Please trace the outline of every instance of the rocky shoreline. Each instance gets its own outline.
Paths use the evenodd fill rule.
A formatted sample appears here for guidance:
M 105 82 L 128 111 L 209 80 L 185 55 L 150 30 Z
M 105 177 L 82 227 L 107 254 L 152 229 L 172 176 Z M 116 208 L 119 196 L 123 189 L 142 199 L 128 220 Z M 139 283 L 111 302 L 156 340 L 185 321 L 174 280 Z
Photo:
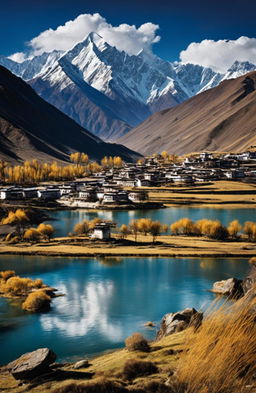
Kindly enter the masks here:
M 90 360 L 86 359 L 82 359 L 73 363 L 66 363 L 64 364 L 56 363 L 57 356 L 50 348 L 40 348 L 34 351 L 25 354 L 6 365 L 0 367 L 0 376 L 7 379 L 15 388 L 15 393 L 20 392 L 19 387 L 31 390 L 37 392 L 37 387 L 47 384 L 53 383 L 54 390 L 50 390 L 55 393 L 56 383 L 61 384 L 79 379 L 98 382 L 98 374 L 97 367 L 102 368 L 101 362 L 108 364 L 111 359 L 119 358 L 121 353 L 126 358 L 130 359 L 130 351 L 138 356 L 141 351 L 152 353 L 154 357 L 154 353 L 161 350 L 168 358 L 177 360 L 183 352 L 183 348 L 180 344 L 180 339 L 184 340 L 184 331 L 192 328 L 195 333 L 204 325 L 204 317 L 203 313 L 192 308 L 173 313 L 165 314 L 161 321 L 160 328 L 157 333 L 155 341 L 148 344 L 145 348 L 133 347 L 114 351 L 110 354 L 100 356 Z M 253 264 L 250 272 L 244 280 L 240 280 L 233 278 L 214 283 L 212 291 L 232 299 L 242 298 L 243 302 L 239 305 L 247 304 L 249 300 L 255 296 L 254 290 L 254 286 L 256 282 L 256 266 Z M 164 381 L 161 386 L 169 386 L 168 381 L 174 379 L 173 372 L 163 372 L 160 376 L 158 366 L 152 368 L 152 374 L 159 375 L 159 380 Z M 131 392 L 125 382 L 125 390 L 99 390 L 99 392 Z M 86 393 L 96 392 L 98 391 L 87 389 L 80 391 Z M 63 387 L 63 393 L 73 392 L 73 390 L 65 390 Z M 131 360 L 126 360 L 125 367 L 133 361 Z M 151 390 L 139 390 L 140 393 L 146 392 L 151 392 Z M 238 294 L 238 288 L 242 291 Z M 172 391 L 166 389 L 166 393 Z M 179 344 L 175 344 L 176 340 Z M 140 360 L 142 366 L 143 361 Z

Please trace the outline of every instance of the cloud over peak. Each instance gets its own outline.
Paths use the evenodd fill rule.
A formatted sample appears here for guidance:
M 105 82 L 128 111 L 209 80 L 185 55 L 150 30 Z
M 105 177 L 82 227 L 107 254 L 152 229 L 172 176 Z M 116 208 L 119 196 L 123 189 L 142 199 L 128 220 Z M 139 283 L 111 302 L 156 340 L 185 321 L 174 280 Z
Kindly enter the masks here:
M 89 33 L 94 32 L 98 33 L 106 42 L 120 50 L 124 50 L 129 54 L 136 54 L 142 49 L 146 49 L 151 48 L 151 45 L 159 41 L 161 37 L 156 35 L 159 26 L 150 22 L 142 24 L 138 29 L 135 25 L 121 24 L 118 26 L 113 26 L 107 22 L 105 18 L 98 13 L 92 14 L 81 14 L 73 20 L 68 21 L 63 25 L 58 26 L 55 30 L 50 28 L 44 31 L 27 43 L 30 50 L 30 55 L 39 55 L 45 52 L 50 52 L 54 50 L 61 50 L 65 51 L 71 49 L 74 45 L 83 40 Z M 24 57 L 24 53 L 16 53 L 9 57 L 20 62 Z
M 241 61 L 249 61 L 256 65 L 256 38 L 251 38 L 244 36 L 242 36 L 235 40 L 221 40 L 215 41 L 206 39 L 198 43 L 194 42 L 190 44 L 187 48 L 180 53 L 180 58 L 182 62 L 203 65 L 201 66 L 209 67 L 218 72 L 225 73 L 226 71 L 236 60 Z

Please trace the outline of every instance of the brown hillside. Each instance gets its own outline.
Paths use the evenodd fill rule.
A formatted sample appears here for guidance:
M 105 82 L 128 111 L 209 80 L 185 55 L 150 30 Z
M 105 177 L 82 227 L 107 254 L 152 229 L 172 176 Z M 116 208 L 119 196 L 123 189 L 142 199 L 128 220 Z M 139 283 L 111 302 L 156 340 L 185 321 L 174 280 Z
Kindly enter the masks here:
M 130 161 L 139 157 L 137 153 L 133 152 L 121 145 L 106 143 L 83 128 L 70 118 L 38 96 L 32 88 L 5 68 L 0 65 L 0 158 L 10 162 L 16 162 L 36 158 L 43 161 L 50 161 L 55 160 L 62 161 L 66 161 L 70 153 L 76 151 L 81 151 L 85 152 L 92 158 L 97 159 L 101 158 L 105 155 L 119 155 L 124 159 Z
M 240 151 L 245 150 L 251 146 L 256 144 L 256 72 L 254 71 L 244 76 L 234 79 L 224 81 L 217 87 L 204 92 L 175 107 L 160 112 L 153 115 L 123 137 L 118 140 L 118 142 L 145 155 L 165 150 L 171 153 L 182 154 L 191 152 L 207 150 L 212 151 Z

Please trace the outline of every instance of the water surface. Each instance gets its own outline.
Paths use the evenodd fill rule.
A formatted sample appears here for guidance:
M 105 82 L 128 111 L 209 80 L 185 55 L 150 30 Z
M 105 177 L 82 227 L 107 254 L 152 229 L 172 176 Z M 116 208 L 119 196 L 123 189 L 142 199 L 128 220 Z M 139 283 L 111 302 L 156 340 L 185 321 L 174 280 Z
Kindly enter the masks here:
M 57 353 L 60 361 L 73 360 L 123 346 L 125 338 L 135 331 L 139 331 L 149 338 L 154 338 L 156 331 L 145 328 L 143 324 L 148 321 L 153 321 L 158 324 L 165 313 L 178 311 L 187 307 L 205 308 L 214 297 L 208 290 L 214 281 L 234 276 L 242 278 L 249 268 L 246 259 L 215 259 L 135 258 L 97 259 L 30 256 L 0 256 L 0 270 L 13 269 L 21 276 L 41 279 L 48 284 L 59 289 L 65 296 L 54 299 L 51 312 L 42 314 L 28 314 L 5 299 L 0 299 L 0 364 L 10 361 L 27 351 L 42 347 L 50 347 Z
M 214 219 L 219 219 L 225 226 L 234 219 L 238 219 L 242 225 L 246 221 L 256 220 L 256 212 L 255 208 L 238 208 L 232 209 L 214 208 L 174 207 L 171 207 L 163 209 L 139 210 L 113 211 L 103 211 L 74 210 L 68 210 L 51 212 L 51 217 L 55 220 L 50 222 L 55 228 L 55 236 L 66 236 L 73 231 L 74 225 L 85 219 L 91 220 L 97 217 L 104 219 L 113 220 L 119 226 L 123 224 L 128 224 L 131 220 L 146 217 L 150 218 L 153 220 L 159 220 L 161 223 L 169 225 L 181 218 L 187 217 L 195 221 L 203 218 Z

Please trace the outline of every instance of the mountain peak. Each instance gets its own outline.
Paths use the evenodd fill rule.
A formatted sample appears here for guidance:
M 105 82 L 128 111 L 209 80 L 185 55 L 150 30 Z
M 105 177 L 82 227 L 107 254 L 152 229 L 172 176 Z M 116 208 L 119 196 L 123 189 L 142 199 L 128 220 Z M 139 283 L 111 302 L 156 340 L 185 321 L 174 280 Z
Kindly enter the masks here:
M 252 71 L 256 69 L 256 65 L 248 61 L 240 61 L 236 60 L 228 70 L 227 72 L 235 72 L 240 71 L 247 72 Z
M 102 51 L 108 47 L 109 47 L 109 44 L 104 40 L 102 36 L 95 32 L 91 32 L 80 44 L 86 46 L 91 43 L 93 45 L 100 51 Z

